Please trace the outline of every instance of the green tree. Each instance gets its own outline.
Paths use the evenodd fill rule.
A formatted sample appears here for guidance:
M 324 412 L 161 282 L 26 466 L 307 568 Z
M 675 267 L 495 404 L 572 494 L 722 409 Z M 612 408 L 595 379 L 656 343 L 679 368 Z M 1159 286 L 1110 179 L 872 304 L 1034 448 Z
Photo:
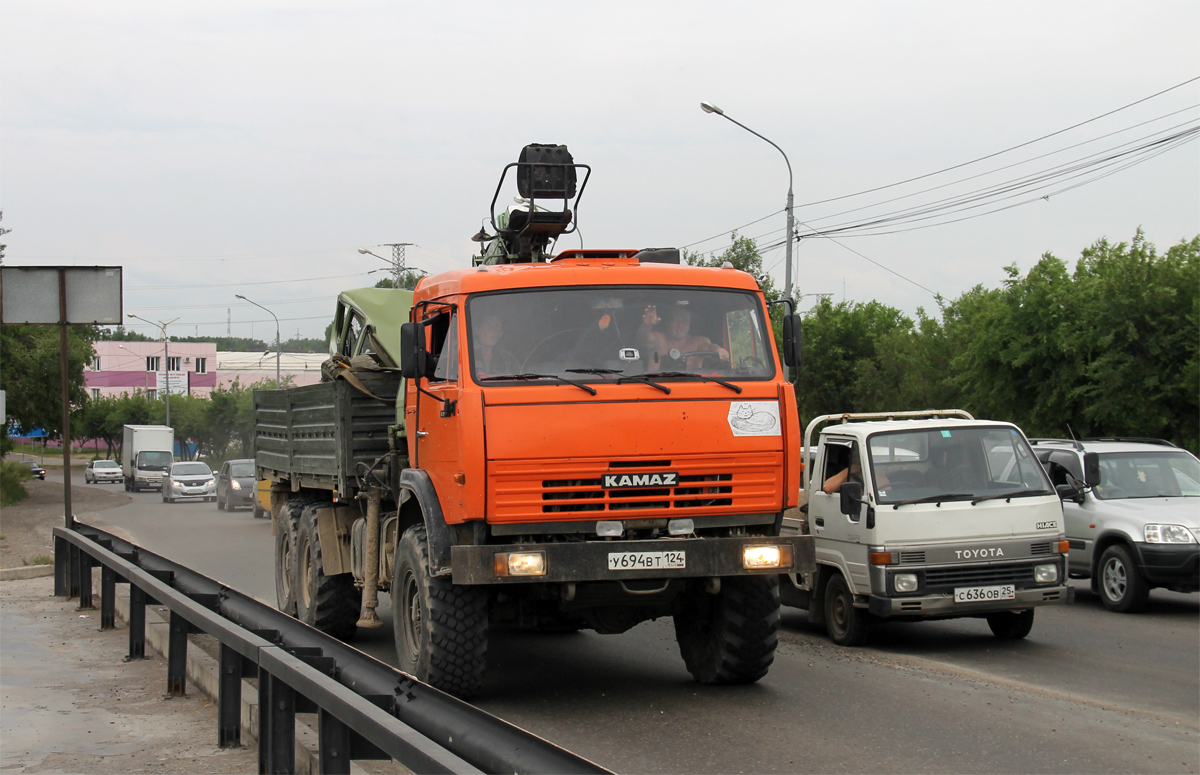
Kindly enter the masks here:
M 0 389 L 6 390 L 7 416 L 25 431 L 42 428 L 53 438 L 62 438 L 61 347 L 60 332 L 57 326 L 25 325 L 0 325 Z M 93 357 L 93 343 L 96 333 L 94 326 L 67 326 L 67 376 L 69 401 L 72 406 L 81 406 L 86 397 L 84 367 Z
M 882 411 L 898 408 L 898 402 L 906 399 L 897 394 L 897 382 L 906 379 L 905 372 L 919 361 L 917 343 L 913 341 L 913 322 L 897 310 L 874 301 L 865 303 L 843 302 L 835 304 L 825 297 L 805 318 L 802 331 L 804 355 L 797 382 L 797 402 L 803 419 L 831 413 Z
M 1077 316 L 1064 330 L 1064 348 L 1077 363 L 1080 378 L 1070 395 L 1088 432 L 1109 435 L 1160 436 L 1197 451 L 1200 421 L 1200 236 L 1176 245 L 1160 256 L 1139 228 L 1131 243 L 1112 244 L 1102 239 L 1084 251 L 1073 276 L 1077 292 L 1074 308 Z

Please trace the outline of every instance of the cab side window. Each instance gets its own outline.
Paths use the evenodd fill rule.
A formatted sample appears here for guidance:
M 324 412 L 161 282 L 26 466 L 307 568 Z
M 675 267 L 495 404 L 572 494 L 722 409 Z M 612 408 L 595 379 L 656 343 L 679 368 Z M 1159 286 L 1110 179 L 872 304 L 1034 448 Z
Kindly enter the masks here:
M 364 327 L 364 322 L 362 317 L 354 311 L 348 310 L 349 319 L 345 324 L 346 328 L 344 336 L 342 337 L 341 354 L 348 358 L 352 357 L 356 354 L 354 349 L 362 334 Z
M 436 362 L 430 382 L 455 382 L 459 379 L 458 360 L 457 312 L 453 309 L 448 313 L 444 312 L 437 315 L 430 321 L 429 329 L 430 333 L 429 352 Z

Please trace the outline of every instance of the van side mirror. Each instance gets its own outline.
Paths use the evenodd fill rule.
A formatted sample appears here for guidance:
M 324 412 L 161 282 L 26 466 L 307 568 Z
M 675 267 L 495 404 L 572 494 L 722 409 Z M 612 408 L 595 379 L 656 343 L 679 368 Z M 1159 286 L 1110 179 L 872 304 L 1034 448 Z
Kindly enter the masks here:
M 789 367 L 798 367 L 801 362 L 801 319 L 799 315 L 790 314 L 784 316 L 783 325 L 783 357 L 785 365 Z
M 863 492 L 863 484 L 858 482 L 844 482 L 839 489 L 840 503 L 840 512 L 855 521 L 859 518 Z
M 1076 503 L 1082 504 L 1084 500 L 1084 491 L 1076 488 L 1073 484 L 1060 484 L 1055 487 L 1057 493 L 1062 500 L 1071 500 Z
M 1099 462 L 1099 454 L 1094 452 L 1085 452 L 1084 457 L 1084 484 L 1089 487 L 1094 487 L 1100 484 L 1102 480 Z
M 410 322 L 402 324 L 401 329 L 400 366 L 401 375 L 407 379 L 418 379 L 425 375 L 428 356 L 425 346 L 424 327 L 422 323 Z

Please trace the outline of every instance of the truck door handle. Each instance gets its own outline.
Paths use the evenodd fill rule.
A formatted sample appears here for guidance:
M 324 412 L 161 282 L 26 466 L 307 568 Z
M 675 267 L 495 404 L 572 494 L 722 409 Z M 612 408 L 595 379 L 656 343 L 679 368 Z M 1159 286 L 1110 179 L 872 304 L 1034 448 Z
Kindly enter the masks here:
M 417 430 L 416 434 L 418 438 L 423 438 L 429 434 L 427 433 L 429 432 Z
M 815 525 L 818 527 L 824 527 L 824 519 L 822 518 L 816 518 L 815 521 Z

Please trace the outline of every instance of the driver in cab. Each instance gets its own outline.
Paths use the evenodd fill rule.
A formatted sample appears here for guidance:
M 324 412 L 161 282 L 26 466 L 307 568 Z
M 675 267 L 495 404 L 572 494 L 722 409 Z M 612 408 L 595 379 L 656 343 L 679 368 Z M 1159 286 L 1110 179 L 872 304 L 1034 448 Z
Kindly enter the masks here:
M 729 352 L 706 337 L 690 333 L 691 313 L 686 304 L 676 304 L 666 309 L 664 330 L 656 330 L 655 326 L 664 321 L 659 317 L 656 305 L 644 307 L 641 323 L 637 332 L 637 338 L 650 353 L 651 368 L 660 368 L 669 360 L 686 368 L 699 368 L 704 358 L 704 353 L 714 353 L 721 361 L 729 362 Z

